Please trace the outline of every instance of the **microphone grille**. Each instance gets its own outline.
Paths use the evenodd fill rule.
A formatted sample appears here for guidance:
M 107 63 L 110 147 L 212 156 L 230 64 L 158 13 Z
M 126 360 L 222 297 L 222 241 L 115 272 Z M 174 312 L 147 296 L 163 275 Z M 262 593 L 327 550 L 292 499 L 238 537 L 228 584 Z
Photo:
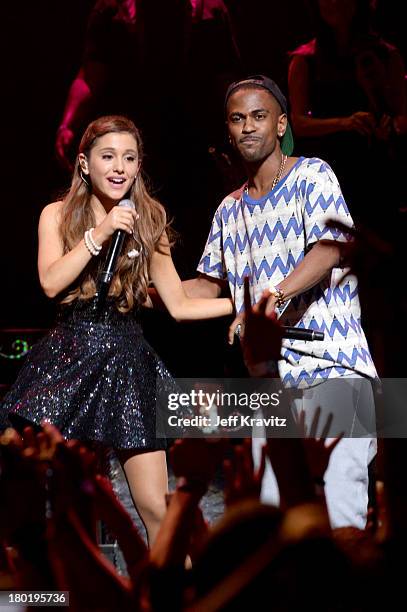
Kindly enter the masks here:
M 128 199 L 122 199 L 118 204 L 118 206 L 123 207 L 128 207 L 134 209 L 135 209 L 135 204 L 132 200 Z

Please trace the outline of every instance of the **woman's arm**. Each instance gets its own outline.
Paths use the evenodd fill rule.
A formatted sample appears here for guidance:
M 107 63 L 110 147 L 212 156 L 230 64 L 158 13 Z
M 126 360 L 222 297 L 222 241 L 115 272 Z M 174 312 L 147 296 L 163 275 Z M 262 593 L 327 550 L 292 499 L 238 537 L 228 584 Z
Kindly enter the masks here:
M 196 278 L 186 280 L 181 282 L 188 297 L 195 298 L 197 297 L 202 298 L 218 298 L 227 282 L 221 279 L 211 277 L 200 273 Z
M 56 202 L 44 207 L 40 217 L 38 231 L 39 246 L 38 251 L 38 268 L 40 283 L 47 296 L 52 298 L 68 287 L 77 279 L 92 257 L 86 246 L 83 238 L 69 253 L 63 254 L 63 245 L 59 230 L 59 225 L 63 202 Z M 101 245 L 110 238 L 116 229 L 121 229 L 131 234 L 136 215 L 135 211 L 130 208 L 115 206 L 97 226 L 92 234 L 96 244 Z
M 319 118 L 314 118 L 310 107 L 309 76 L 309 68 L 305 57 L 295 55 L 292 59 L 289 67 L 288 76 L 288 85 L 291 110 L 291 120 L 294 133 L 299 137 L 317 137 L 345 131 L 355 131 L 366 136 L 371 134 L 375 126 L 375 119 L 371 113 L 361 111 L 345 117 Z
M 159 247 L 154 253 L 151 261 L 150 270 L 150 276 L 159 295 L 172 317 L 178 320 L 191 320 L 215 318 L 232 314 L 233 310 L 233 304 L 230 298 L 216 298 L 212 299 L 202 298 L 189 298 L 185 292 L 181 281 L 173 263 L 167 236 L 163 235 Z

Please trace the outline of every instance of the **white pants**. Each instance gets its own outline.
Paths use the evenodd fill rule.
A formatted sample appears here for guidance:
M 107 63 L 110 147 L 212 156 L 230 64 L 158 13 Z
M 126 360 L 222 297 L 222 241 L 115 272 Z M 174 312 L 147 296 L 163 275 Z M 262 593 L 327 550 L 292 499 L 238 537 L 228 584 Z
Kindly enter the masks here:
M 354 375 L 330 380 L 317 386 L 304 390 L 300 397 L 295 398 L 292 406 L 294 414 L 304 409 L 307 426 L 311 422 L 317 407 L 322 407 L 317 436 L 321 431 L 329 413 L 334 415 L 333 425 L 335 432 L 330 435 L 336 435 L 341 431 L 346 431 L 346 436 L 337 445 L 331 455 L 329 465 L 324 477 L 325 481 L 325 494 L 332 528 L 351 526 L 363 529 L 366 524 L 368 497 L 368 465 L 375 455 L 377 448 L 377 439 L 373 437 L 375 430 L 375 417 L 373 391 L 370 384 L 366 379 Z M 279 493 L 276 479 L 268 459 L 262 484 L 261 501 L 279 506 Z M 259 465 L 262 447 L 266 438 L 257 431 L 253 437 L 253 454 L 255 465 Z M 346 413 L 346 418 L 341 419 L 341 411 Z

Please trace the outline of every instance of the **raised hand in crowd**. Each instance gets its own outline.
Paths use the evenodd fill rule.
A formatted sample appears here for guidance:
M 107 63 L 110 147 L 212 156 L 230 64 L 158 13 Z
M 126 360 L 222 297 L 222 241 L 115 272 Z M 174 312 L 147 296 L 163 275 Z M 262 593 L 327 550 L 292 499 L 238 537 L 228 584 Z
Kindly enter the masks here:
M 47 537 L 49 558 L 58 588 L 70 592 L 70 607 L 74 610 L 92 609 L 111 610 L 116 606 L 122 610 L 133 610 L 136 603 L 136 590 L 133 585 L 137 552 L 143 560 L 145 549 L 136 548 L 132 554 L 128 551 L 130 544 L 139 544 L 139 539 L 135 537 L 130 518 L 97 472 L 97 463 L 95 454 L 77 441 L 59 443 L 51 469 L 52 471 L 49 488 L 49 504 Z M 122 522 L 119 529 L 119 533 L 122 545 L 126 536 L 128 546 L 123 551 L 131 561 L 129 571 L 130 579 L 120 576 L 113 564 L 108 561 L 99 548 L 96 537 L 96 521 L 102 517 L 109 519 L 109 527 L 118 523 L 118 513 Z M 44 424 L 44 433 L 52 437 L 55 430 Z
M 250 373 L 255 376 L 257 364 L 267 363 L 272 360 L 276 360 L 280 357 L 283 327 L 278 323 L 274 309 L 270 310 L 270 298 L 274 299 L 269 291 L 265 290 L 260 300 L 252 308 L 251 304 L 249 280 L 247 276 L 244 280 L 244 299 L 245 309 L 244 314 L 238 315 L 231 325 L 229 331 L 229 342 L 232 343 L 236 328 L 240 325 L 240 330 L 239 335 L 242 341 L 243 356 Z
M 0 482 L 0 495 L 2 502 L 0 506 L 0 539 L 12 539 L 16 531 L 25 528 L 29 525 L 44 524 L 45 491 L 44 484 L 44 472 L 36 462 L 32 460 L 32 447 L 27 445 L 27 440 L 32 440 L 35 436 L 32 429 L 26 428 L 23 437 L 15 429 L 9 428 L 0 436 L 0 459 L 1 463 Z M 31 499 L 29 504 L 21 504 L 21 495 L 23 491 L 25 499 Z
M 328 467 L 330 457 L 334 449 L 342 438 L 343 434 L 336 437 L 328 439 L 329 432 L 333 418 L 332 414 L 328 415 L 327 419 L 319 436 L 318 435 L 318 428 L 321 411 L 320 406 L 316 410 L 309 428 L 306 426 L 305 417 L 305 411 L 301 411 L 298 418 L 298 422 L 299 432 L 302 436 L 302 440 L 304 447 L 308 466 L 314 482 L 323 486 L 324 475 Z
M 49 529 L 58 529 L 59 520 L 63 523 L 72 515 L 76 515 L 91 539 L 96 543 L 97 537 L 97 530 L 96 526 L 97 518 L 95 510 L 93 481 L 96 475 L 97 469 L 96 455 L 76 440 L 72 440 L 60 444 L 55 454 L 55 458 L 52 464 L 49 485 L 49 512 L 51 519 L 49 523 Z
M 170 459 L 174 474 L 178 478 L 177 487 L 171 497 L 167 512 L 162 522 L 157 538 L 150 551 L 150 557 L 152 564 L 159 568 L 174 566 L 183 567 L 190 547 L 190 537 L 195 524 L 197 506 L 201 498 L 207 490 L 210 482 L 214 476 L 217 467 L 221 462 L 225 453 L 225 440 L 211 440 L 186 438 L 175 441 L 170 451 Z
M 146 545 L 130 515 L 117 497 L 113 489 L 111 482 L 107 477 L 97 473 L 93 481 L 94 489 L 94 496 L 97 507 L 98 516 L 106 525 L 109 531 L 116 539 L 125 559 L 127 571 L 134 585 L 136 584 L 143 566 L 148 560 L 148 550 Z
M 265 291 L 260 301 L 253 308 L 250 301 L 249 280 L 245 278 L 244 296 L 245 302 L 245 312 L 244 331 L 242 343 L 245 360 L 251 374 L 256 375 L 259 370 L 259 364 L 262 368 L 262 375 L 268 376 L 273 369 L 267 365 L 272 361 L 277 360 L 280 354 L 282 337 L 282 329 L 273 312 L 269 313 L 269 306 L 270 292 Z M 299 438 L 267 438 L 267 454 L 274 469 L 280 490 L 281 504 L 283 509 L 315 499 L 315 489 L 310 470 L 307 463 L 304 444 Z M 283 394 L 277 411 L 288 421 L 287 426 L 296 428 L 287 399 Z
M 66 442 L 55 427 L 44 422 L 41 432 L 36 433 L 32 428 L 25 428 L 22 435 L 10 428 L 0 437 L 2 470 L 0 484 L 3 502 L 1 506 L 1 540 L 9 544 L 13 551 L 12 573 L 9 578 L 15 588 L 50 588 L 71 591 L 70 610 L 92 609 L 111 610 L 118 606 L 124 610 L 134 609 L 138 595 L 138 578 L 144 562 L 148 560 L 146 548 L 130 517 L 115 496 L 109 482 L 97 472 L 95 454 L 76 441 Z M 97 518 L 103 518 L 120 543 L 128 567 L 129 579 L 121 577 L 100 550 L 95 538 Z M 21 504 L 21 490 L 29 497 L 30 503 Z
M 22 436 L 14 429 L 9 428 L 0 437 L 0 545 L 7 546 L 6 558 L 11 572 L 9 578 L 17 589 L 47 589 L 55 587 L 47 555 L 45 510 L 47 497 L 46 492 L 46 477 L 48 462 L 38 460 L 38 451 L 41 440 L 37 443 L 33 428 L 25 428 Z
M 174 474 L 178 478 L 182 478 L 188 484 L 200 484 L 202 488 L 206 489 L 215 474 L 216 469 L 224 456 L 226 444 L 225 440 L 221 439 L 212 439 L 208 440 L 201 438 L 194 439 L 190 438 L 183 438 L 175 441 L 170 450 L 170 459 Z
M 225 503 L 227 507 L 249 498 L 259 500 L 261 489 L 261 485 L 265 469 L 266 457 L 266 446 L 263 447 L 261 461 L 257 471 L 254 466 L 252 451 L 252 443 L 251 439 L 246 439 L 240 444 L 232 447 L 232 457 L 224 460 L 223 464 L 223 468 L 225 480 L 224 494 L 225 498 Z

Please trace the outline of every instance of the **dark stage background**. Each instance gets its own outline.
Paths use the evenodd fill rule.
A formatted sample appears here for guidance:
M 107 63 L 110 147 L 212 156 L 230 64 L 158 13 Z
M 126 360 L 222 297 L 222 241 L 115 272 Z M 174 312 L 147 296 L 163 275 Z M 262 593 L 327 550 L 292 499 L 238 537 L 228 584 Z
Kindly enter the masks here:
M 2 140 L 3 165 L 1 228 L 1 310 L 0 327 L 50 327 L 55 310 L 51 302 L 43 296 L 38 283 L 36 266 L 37 224 L 41 209 L 68 186 L 70 177 L 58 166 L 54 154 L 55 133 L 62 115 L 68 89 L 80 63 L 87 16 L 93 3 L 89 0 L 44 0 L 35 2 L 19 2 L 2 4 L 2 99 L 3 103 Z M 286 88 L 287 52 L 309 39 L 312 33 L 304 2 L 296 0 L 290 2 L 251 0 L 228 0 L 227 4 L 230 10 L 243 60 L 248 72 L 265 72 Z M 175 258 L 181 274 L 184 278 L 193 276 L 208 232 L 213 213 L 218 204 L 218 193 L 214 194 L 199 210 L 193 212 L 190 198 L 180 196 L 176 204 L 172 203 L 170 213 L 175 217 L 175 226 L 183 234 L 188 224 L 189 239 L 180 239 L 175 252 Z M 191 336 L 191 328 L 169 323 L 164 315 L 157 315 L 162 324 L 149 333 L 158 350 L 168 360 L 174 359 L 172 348 L 176 342 L 180 356 L 191 348 L 184 336 Z M 386 0 L 378 3 L 378 16 L 382 35 L 398 46 L 406 61 L 406 51 L 401 18 L 402 3 Z M 193 326 L 197 332 L 192 346 L 200 348 L 209 328 L 216 335 L 226 333 L 225 321 Z M 192 219 L 198 220 L 192 227 Z

